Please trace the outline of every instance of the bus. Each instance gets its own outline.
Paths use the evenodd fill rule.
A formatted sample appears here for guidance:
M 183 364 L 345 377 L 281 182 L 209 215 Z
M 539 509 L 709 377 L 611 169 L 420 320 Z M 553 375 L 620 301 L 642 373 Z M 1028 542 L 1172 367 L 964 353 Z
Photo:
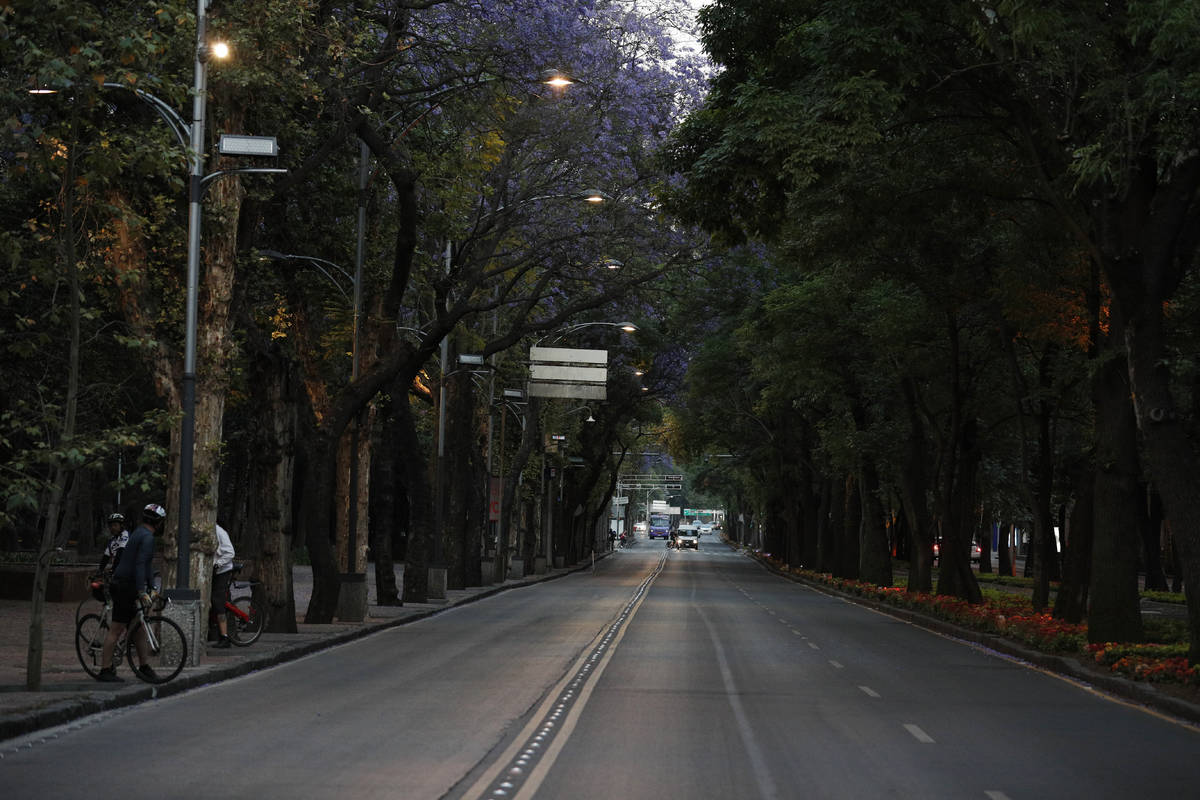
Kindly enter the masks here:
M 670 535 L 671 524 L 670 515 L 666 513 L 656 512 L 650 514 L 648 535 L 650 539 L 660 538 L 664 539 L 668 539 Z

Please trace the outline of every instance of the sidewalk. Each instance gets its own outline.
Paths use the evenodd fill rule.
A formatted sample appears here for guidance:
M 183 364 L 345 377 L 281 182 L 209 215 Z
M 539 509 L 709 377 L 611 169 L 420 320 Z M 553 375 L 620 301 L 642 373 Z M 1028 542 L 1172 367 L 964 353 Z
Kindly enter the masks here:
M 218 650 L 206 647 L 199 666 L 186 668 L 174 681 L 155 687 L 135 679 L 126 666 L 117 669 L 127 682 L 105 685 L 90 678 L 82 669 L 75 650 L 74 625 L 77 602 L 45 604 L 41 692 L 26 692 L 26 672 L 31 601 L 0 600 L 0 741 L 67 722 L 108 709 L 130 705 L 245 674 L 340 644 L 388 627 L 406 623 L 513 588 L 552 579 L 592 566 L 590 561 L 580 565 L 482 587 L 448 591 L 446 600 L 399 606 L 377 605 L 373 565 L 368 566 L 368 610 L 365 622 L 337 622 L 327 625 L 307 625 L 302 622 L 312 591 L 311 568 L 295 567 L 293 581 L 298 620 L 298 634 L 265 633 L 254 645 Z M 397 581 L 400 585 L 404 566 L 397 565 Z

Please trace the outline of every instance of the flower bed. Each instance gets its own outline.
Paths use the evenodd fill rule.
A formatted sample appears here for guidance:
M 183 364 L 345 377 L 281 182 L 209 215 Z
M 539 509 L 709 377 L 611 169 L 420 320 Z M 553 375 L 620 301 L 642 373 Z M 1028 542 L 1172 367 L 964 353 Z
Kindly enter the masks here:
M 841 591 L 890 605 L 920 612 L 968 628 L 1005 637 L 1043 652 L 1085 656 L 1090 654 L 1096 663 L 1108 667 L 1111 671 L 1136 680 L 1178 684 L 1200 688 L 1200 666 L 1187 665 L 1188 646 L 1184 644 L 1132 644 L 1115 643 L 1088 645 L 1086 624 L 1072 624 L 1053 618 L 1050 613 L 1034 611 L 1029 597 L 1009 592 L 985 590 L 983 603 L 971 604 L 959 598 L 925 593 L 908 593 L 904 587 L 883 587 L 861 581 L 837 578 L 829 574 L 788 567 L 775 558 L 766 557 L 767 561 L 778 571 Z
M 1109 667 L 1111 671 L 1119 673 L 1136 680 L 1171 683 L 1200 687 L 1200 665 L 1188 666 L 1187 659 L 1188 645 L 1182 645 L 1110 643 L 1088 645 L 1087 649 L 1097 663 Z

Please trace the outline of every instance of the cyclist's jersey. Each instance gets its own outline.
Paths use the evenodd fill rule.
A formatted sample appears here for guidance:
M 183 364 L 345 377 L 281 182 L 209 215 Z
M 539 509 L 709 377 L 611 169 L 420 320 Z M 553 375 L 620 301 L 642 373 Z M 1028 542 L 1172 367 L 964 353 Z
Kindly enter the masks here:
M 141 524 L 130 534 L 119 562 L 113 572 L 113 578 L 131 580 L 136 590 L 140 592 L 150 587 L 152 576 L 152 561 L 154 553 L 154 533 L 147 527 Z
M 119 561 L 121 554 L 129 539 L 129 531 L 123 529 L 120 533 L 112 537 L 108 543 L 102 555 L 100 563 L 100 569 L 114 568 Z

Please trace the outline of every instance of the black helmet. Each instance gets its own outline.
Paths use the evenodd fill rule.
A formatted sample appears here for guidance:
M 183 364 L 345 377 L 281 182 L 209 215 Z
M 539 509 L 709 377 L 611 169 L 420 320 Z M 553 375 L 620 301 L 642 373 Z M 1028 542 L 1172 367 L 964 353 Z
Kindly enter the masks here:
M 167 512 L 161 505 L 151 503 L 147 505 L 143 510 L 143 519 L 149 522 L 160 523 L 166 518 Z
M 107 522 L 111 524 L 112 523 L 124 523 L 125 519 L 124 515 L 118 512 L 111 514 L 107 517 Z

